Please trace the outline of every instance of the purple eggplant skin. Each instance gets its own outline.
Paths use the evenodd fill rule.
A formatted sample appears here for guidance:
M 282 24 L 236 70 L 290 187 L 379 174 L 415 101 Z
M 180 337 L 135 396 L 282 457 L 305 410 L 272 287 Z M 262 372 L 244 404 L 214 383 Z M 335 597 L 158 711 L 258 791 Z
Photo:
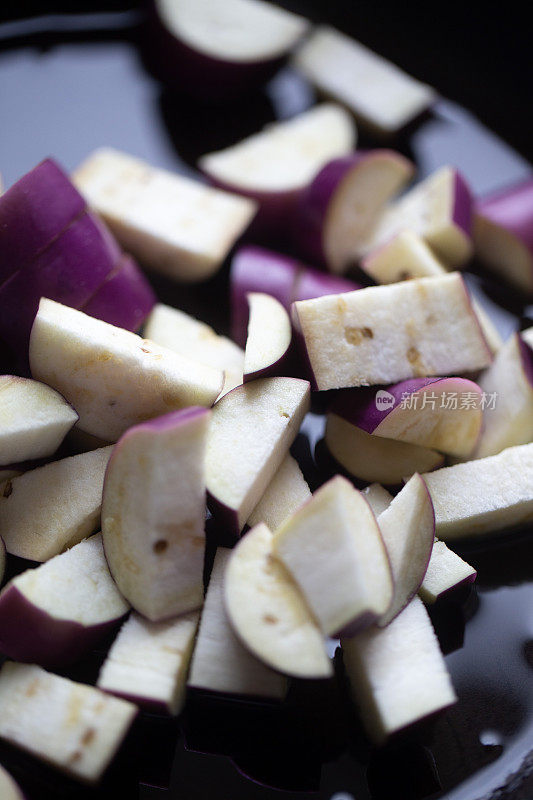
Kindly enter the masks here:
M 322 296 L 353 291 L 362 288 L 360 284 L 343 277 L 324 272 L 310 267 L 303 270 L 298 277 L 292 302 L 297 301 L 311 299 Z
M 157 78 L 172 89 L 190 95 L 196 100 L 207 101 L 219 105 L 239 98 L 250 93 L 259 86 L 267 82 L 284 63 L 285 56 L 259 61 L 230 61 L 213 57 L 191 47 L 171 32 L 160 17 L 155 0 L 150 0 L 147 4 L 148 19 L 145 51 L 149 65 Z
M 289 240 L 291 231 L 291 221 L 295 214 L 302 189 L 282 189 L 270 192 L 252 189 L 227 181 L 221 180 L 207 171 L 199 168 L 203 175 L 215 189 L 219 189 L 224 192 L 240 195 L 256 202 L 259 207 L 246 232 L 246 241 L 275 242 Z
M 476 201 L 474 210 L 475 216 L 484 218 L 506 230 L 518 239 L 530 251 L 533 260 L 533 178 L 529 178 L 520 183 L 504 189 Z
M 85 305 L 81 309 L 84 313 L 119 327 L 132 331 L 137 331 L 142 325 L 156 302 L 156 296 L 150 284 L 131 256 L 123 255 L 114 271 L 103 282 Z
M 333 401 L 330 410 L 350 423 L 355 425 L 368 433 L 373 433 L 379 426 L 401 403 L 403 396 L 420 391 L 433 384 L 451 379 L 445 378 L 413 378 L 395 384 L 382 387 L 359 387 L 339 392 Z M 386 409 L 378 409 L 375 402 L 376 392 L 383 389 L 394 397 L 394 401 Z M 469 387 L 471 382 L 466 379 L 452 378 L 453 382 L 463 380 Z
M 434 606 L 438 604 L 457 601 L 458 602 L 461 600 L 469 587 L 474 584 L 477 578 L 477 570 L 460 581 L 439 594 L 434 603 L 430 604 L 430 606 Z
M 145 431 L 158 433 L 173 429 L 187 422 L 196 417 L 200 417 L 209 413 L 209 409 L 201 406 L 189 406 L 145 421 L 128 429 L 123 435 L 117 444 L 109 460 L 107 469 L 118 451 L 119 445 L 132 435 L 140 431 Z
M 379 616 L 370 611 L 366 611 L 346 624 L 340 631 L 335 632 L 332 638 L 353 638 L 367 628 L 376 623 Z
M 292 333 L 291 338 L 285 351 L 276 359 L 271 363 L 256 371 L 248 373 L 244 373 L 243 378 L 243 383 L 248 383 L 258 379 L 272 377 L 281 377 L 279 376 L 293 377 L 296 371 L 292 368 L 292 364 L 294 333 Z
M 320 264 L 327 264 L 327 256 L 324 245 L 324 234 L 330 209 L 336 194 L 345 180 L 349 179 L 350 173 L 356 170 L 364 161 L 385 157 L 405 163 L 406 177 L 412 172 L 412 165 L 402 156 L 394 151 L 380 149 L 367 151 L 363 150 L 330 161 L 322 168 L 308 186 L 300 192 L 291 223 L 291 238 L 297 250 L 303 257 Z
M 300 262 L 286 256 L 255 246 L 245 246 L 238 250 L 232 261 L 230 283 L 231 289 L 232 335 L 234 339 L 242 348 L 246 343 L 249 313 L 247 296 L 249 292 L 263 292 L 276 298 L 286 309 L 290 308 L 293 292 L 297 277 L 303 266 Z
M 297 355 L 295 346 L 296 334 L 291 323 L 290 328 L 290 338 L 284 351 L 279 353 L 277 358 L 263 367 L 252 372 L 245 372 L 243 376 L 243 383 L 247 383 L 261 378 L 285 376 L 291 377 L 298 375 L 299 364 L 293 362 L 295 355 Z M 321 273 L 317 273 L 319 277 L 316 285 L 313 277 L 310 278 L 309 287 L 309 291 L 322 286 L 322 277 Z M 299 275 L 304 276 L 309 272 L 315 272 L 315 270 L 307 270 Z M 295 286 L 298 286 L 299 281 L 299 277 L 296 278 Z M 285 308 L 290 321 L 289 309 Z
M 404 397 L 422 392 L 428 387 L 432 386 L 432 392 L 436 391 L 438 396 L 441 389 L 445 392 L 449 390 L 454 392 L 477 393 L 481 396 L 481 389 L 477 384 L 467 378 L 446 377 L 415 378 L 402 381 L 396 384 L 379 387 L 364 387 L 344 390 L 338 393 L 331 405 L 330 410 L 347 421 L 369 434 L 383 435 L 380 426 L 400 408 Z M 378 392 L 383 390 L 394 398 L 386 408 L 378 408 L 376 401 Z M 415 415 L 419 413 L 420 406 L 415 402 L 412 407 Z
M 289 241 L 291 236 L 292 223 L 298 204 L 302 189 L 290 189 L 275 191 L 265 191 L 249 189 L 230 182 L 221 180 L 204 170 L 203 175 L 208 179 L 212 186 L 226 192 L 243 196 L 256 202 L 259 207 L 246 232 L 246 239 L 267 242 Z
M 243 383 L 249 383 L 259 379 L 273 377 L 292 377 L 295 371 L 289 368 L 292 360 L 292 341 L 286 351 L 277 359 L 272 363 L 265 367 L 256 371 L 244 374 L 243 379 Z
M 463 230 L 467 237 L 471 237 L 473 214 L 473 207 L 474 203 L 471 191 L 469 186 L 460 173 L 456 170 L 454 176 L 454 187 L 453 196 L 454 200 L 452 216 L 453 221 L 457 226 Z
M 379 432 L 379 427 L 384 420 L 399 407 L 404 397 L 421 391 L 430 386 L 437 390 L 437 384 L 442 384 L 445 390 L 449 383 L 458 384 L 463 387 L 465 392 L 481 391 L 478 385 L 469 379 L 456 377 L 423 377 L 404 380 L 399 383 L 376 387 L 358 387 L 337 392 L 329 410 L 368 433 Z M 528 378 L 533 383 L 533 354 L 527 343 L 523 342 L 524 368 L 528 373 Z M 383 390 L 387 392 L 395 398 L 387 408 L 381 409 L 377 407 L 375 400 L 377 392 Z
M 529 295 L 533 295 L 533 178 L 529 178 L 524 181 L 499 191 L 476 201 L 474 209 L 473 231 L 475 251 L 482 261 L 486 261 L 488 267 L 499 266 L 498 272 L 504 272 L 506 266 L 512 267 L 511 261 L 516 258 L 517 249 L 522 248 L 525 273 L 519 284 Z M 491 264 L 490 257 L 484 256 L 485 244 L 485 223 L 494 226 L 507 234 L 511 240 L 515 239 L 515 246 L 506 258 L 500 250 L 498 254 L 498 264 Z
M 27 263 L 38 256 L 58 235 L 86 210 L 86 204 L 84 198 L 75 188 L 64 171 L 53 159 L 49 158 L 39 164 L 17 182 L 0 197 L 0 286 L 15 272 Z
M 297 300 L 311 299 L 315 297 L 359 289 L 359 285 L 347 279 L 322 272 L 288 256 L 256 246 L 243 246 L 237 252 L 232 262 L 230 281 L 231 289 L 232 335 L 235 341 L 243 348 L 246 344 L 248 320 L 249 316 L 247 296 L 249 292 L 262 292 L 274 296 L 290 313 L 292 303 Z
M 9 658 L 20 662 L 37 664 L 45 668 L 56 668 L 71 664 L 83 656 L 109 633 L 119 626 L 124 619 L 125 615 L 94 625 L 86 626 L 74 621 L 56 618 L 30 602 L 16 586 L 8 584 L 2 592 L 0 599 L 0 652 Z
M 78 309 L 85 303 L 113 269 L 120 258 L 121 252 L 115 240 L 102 222 L 93 213 L 87 212 L 74 222 L 32 262 L 15 273 L 0 289 L 0 334 L 22 362 L 27 363 L 30 333 L 42 296 Z
M 351 155 L 332 160 L 322 168 L 306 189 L 301 192 L 292 222 L 292 238 L 298 250 L 305 257 L 322 264 L 326 263 L 326 256 L 323 244 L 323 230 L 329 206 L 340 184 L 351 170 L 356 168 L 366 155 L 362 151 Z
M 533 349 L 519 334 L 518 339 L 518 343 L 523 371 L 526 378 L 530 385 L 533 387 Z

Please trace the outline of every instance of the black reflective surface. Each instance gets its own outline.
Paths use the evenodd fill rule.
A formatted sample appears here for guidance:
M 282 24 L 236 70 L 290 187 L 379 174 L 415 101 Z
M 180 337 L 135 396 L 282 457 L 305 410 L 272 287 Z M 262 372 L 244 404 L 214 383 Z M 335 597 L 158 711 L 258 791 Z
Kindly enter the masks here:
M 533 541 L 526 533 L 463 546 L 462 553 L 479 571 L 477 590 L 464 605 L 435 609 L 434 620 L 460 702 L 431 727 L 417 730 L 380 751 L 369 748 L 349 703 L 339 660 L 335 682 L 294 685 L 284 707 L 266 707 L 192 696 L 179 722 L 142 716 L 99 790 L 91 791 L 78 787 L 10 747 L 0 744 L 0 761 L 13 770 L 31 799 L 97 797 L 232 800 L 263 798 L 319 798 L 323 800 L 417 800 L 430 797 L 471 800 L 488 796 L 521 768 L 533 743 Z M 192 173 L 196 156 L 205 151 L 223 146 L 274 119 L 304 110 L 314 99 L 308 86 L 289 70 L 279 74 L 257 98 L 229 109 L 206 108 L 166 92 L 146 71 L 136 46 L 140 34 L 135 14 L 93 21 L 74 34 L 40 35 L 30 39 L 0 36 L 0 169 L 8 185 L 46 155 L 54 155 L 70 170 L 98 145 L 112 145 L 163 167 Z M 460 167 L 478 193 L 524 177 L 529 165 L 461 108 L 443 100 L 434 113 L 398 145 L 415 159 L 422 175 L 449 161 Z M 153 276 L 153 283 L 161 299 L 203 317 L 221 331 L 228 331 L 227 305 L 219 300 L 227 294 L 227 265 L 215 279 L 200 287 L 180 287 Z M 482 298 L 505 335 L 531 317 L 515 294 L 474 269 L 468 280 Z M 322 437 L 321 398 L 316 398 L 316 414 L 310 414 L 293 448 L 313 489 L 328 476 L 328 463 L 315 462 L 315 447 Z M 94 681 L 106 649 L 102 648 L 67 673 L 78 680 Z M 520 779 L 505 797 L 528 798 Z M 220 533 L 211 519 L 208 526 L 212 540 Z M 12 560 L 11 571 L 22 567 Z

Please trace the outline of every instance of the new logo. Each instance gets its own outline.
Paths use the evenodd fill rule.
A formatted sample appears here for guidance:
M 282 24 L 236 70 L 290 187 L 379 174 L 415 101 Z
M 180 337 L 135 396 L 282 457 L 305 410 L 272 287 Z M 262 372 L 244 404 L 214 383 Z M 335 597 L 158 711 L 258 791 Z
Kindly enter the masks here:
M 376 394 L 375 401 L 376 407 L 379 411 L 383 411 L 388 409 L 394 406 L 395 402 L 395 398 L 392 394 L 385 390 L 379 390 Z

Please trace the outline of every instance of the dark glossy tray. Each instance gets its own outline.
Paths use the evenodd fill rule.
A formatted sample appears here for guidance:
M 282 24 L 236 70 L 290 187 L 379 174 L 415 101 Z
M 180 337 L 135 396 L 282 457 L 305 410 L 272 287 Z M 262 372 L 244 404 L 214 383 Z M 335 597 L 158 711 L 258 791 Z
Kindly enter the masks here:
M 335 683 L 295 685 L 284 708 L 271 708 L 193 696 L 178 722 L 142 715 L 100 788 L 86 791 L 11 748 L 0 743 L 0 761 L 13 771 L 31 800 L 54 798 L 170 798 L 177 800 L 245 800 L 284 798 L 335 800 L 417 800 L 422 798 L 524 800 L 533 797 L 531 749 L 533 745 L 533 540 L 525 532 L 463 547 L 464 554 L 478 569 L 477 588 L 464 605 L 436 609 L 434 619 L 460 701 L 429 730 L 421 730 L 378 752 L 368 746 L 348 702 L 340 663 Z M 8 185 L 49 153 L 71 169 L 98 145 L 113 145 L 162 167 L 192 173 L 197 154 L 226 145 L 269 121 L 299 112 L 315 101 L 311 89 L 290 70 L 284 70 L 256 98 L 230 109 L 206 108 L 168 93 L 146 71 L 137 45 L 143 34 L 138 13 L 131 13 L 0 24 L 0 169 Z M 530 166 L 461 107 L 441 100 L 433 113 L 399 142 L 397 147 L 415 159 L 422 176 L 444 163 L 457 164 L 479 194 L 528 175 Z M 219 298 L 227 293 L 227 266 L 215 279 L 200 287 L 181 287 L 151 276 L 161 299 L 203 317 L 222 332 L 228 330 L 228 308 Z M 529 311 L 512 292 L 474 268 L 467 277 L 504 334 L 529 322 Z M 315 463 L 314 450 L 321 431 L 320 416 L 310 414 L 293 448 L 313 488 L 328 476 L 327 465 Z M 95 681 L 105 646 L 66 674 L 76 679 Z M 216 539 L 216 525 L 208 525 L 210 538 Z

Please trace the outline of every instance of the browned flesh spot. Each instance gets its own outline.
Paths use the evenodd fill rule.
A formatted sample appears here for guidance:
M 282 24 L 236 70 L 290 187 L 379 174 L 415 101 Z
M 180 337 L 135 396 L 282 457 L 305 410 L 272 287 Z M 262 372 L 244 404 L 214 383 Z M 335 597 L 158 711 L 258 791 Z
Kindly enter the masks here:
M 346 310 L 347 306 L 347 304 L 344 298 L 340 297 L 338 297 L 337 301 L 337 305 L 338 311 L 342 313 Z
M 413 318 L 406 319 L 405 328 L 405 332 L 408 337 L 413 338 L 417 337 L 418 333 L 418 326 Z
M 84 702 L 84 698 L 83 687 L 77 685 L 68 699 L 68 703 L 66 711 L 66 715 L 65 724 L 69 726 L 74 726 L 79 723 L 83 712 Z
M 168 529 L 176 536 L 185 533 L 189 534 L 194 532 L 197 527 L 197 522 L 193 518 L 188 520 L 183 520 L 176 525 L 164 526 Z
M 269 614 L 265 614 L 263 617 L 263 621 L 267 623 L 268 624 L 275 624 L 279 621 L 277 617 L 273 615 Z
M 161 536 L 161 541 L 166 541 L 167 545 L 171 541 L 182 540 L 185 538 L 192 538 L 198 535 L 198 522 L 194 519 L 186 519 L 175 522 L 162 524 L 157 528 Z
M 97 392 L 96 392 L 84 387 L 76 387 L 76 393 L 77 403 L 89 403 L 94 401 L 97 397 Z
M 412 279 L 413 278 L 412 274 L 408 271 L 407 270 L 403 270 L 399 272 L 398 277 L 399 281 L 403 281 Z
M 409 362 L 412 366 L 416 376 L 421 376 L 425 374 L 425 369 L 420 352 L 418 351 L 416 347 L 410 347 L 406 354 Z
M 182 399 L 175 394 L 171 391 L 162 390 L 160 397 L 163 403 L 167 406 L 177 409 L 183 405 Z
M 123 562 L 122 562 L 126 569 L 133 574 L 139 574 L 140 570 L 139 566 L 131 557 L 126 554 L 122 552 L 122 556 Z
M 153 551 L 157 554 L 161 554 L 165 552 L 167 550 L 168 546 L 168 541 L 164 540 L 165 539 L 161 539 L 156 541 L 153 545 Z
M 35 695 L 38 691 L 40 687 L 40 682 L 38 678 L 32 680 L 25 692 L 25 697 L 31 697 Z
M 426 318 L 426 324 L 430 325 L 435 323 L 436 322 L 436 318 L 433 314 L 429 314 Z
M 96 730 L 93 728 L 88 728 L 84 733 L 81 739 L 81 744 L 84 746 L 88 746 L 95 739 L 96 735 Z
M 152 356 L 156 360 L 163 358 L 163 354 L 161 353 L 154 352 L 153 347 L 154 343 L 149 340 L 144 340 L 140 346 L 140 350 L 144 353 Z
M 83 754 L 80 750 L 75 750 L 77 751 L 74 751 L 69 760 L 69 763 L 74 763 L 78 761 L 82 758 Z
M 3 496 L 4 498 L 8 498 L 12 493 L 13 489 L 13 485 L 11 480 L 8 480 L 5 484 L 3 491 Z
M 265 567 L 265 571 L 268 575 L 269 574 L 273 571 L 274 567 L 274 558 L 272 554 L 268 554 L 266 561 Z
M 427 291 L 425 286 L 423 283 L 419 283 L 417 289 L 418 287 L 418 292 L 422 300 L 425 300 L 427 297 Z
M 113 353 L 106 351 L 102 351 L 79 361 L 74 367 L 75 372 L 76 371 L 87 369 L 91 369 L 96 366 L 109 361 L 113 359 L 114 357 Z
M 183 651 L 182 650 L 182 649 L 174 646 L 168 645 L 163 645 L 161 649 L 165 652 L 166 652 L 173 655 L 181 655 Z
M 360 344 L 364 339 L 373 339 L 373 332 L 370 328 L 366 327 L 345 327 L 345 338 L 347 342 L 351 344 L 356 345 Z
M 191 537 L 190 540 L 190 546 L 193 548 L 203 548 L 205 545 L 205 541 L 203 537 Z

